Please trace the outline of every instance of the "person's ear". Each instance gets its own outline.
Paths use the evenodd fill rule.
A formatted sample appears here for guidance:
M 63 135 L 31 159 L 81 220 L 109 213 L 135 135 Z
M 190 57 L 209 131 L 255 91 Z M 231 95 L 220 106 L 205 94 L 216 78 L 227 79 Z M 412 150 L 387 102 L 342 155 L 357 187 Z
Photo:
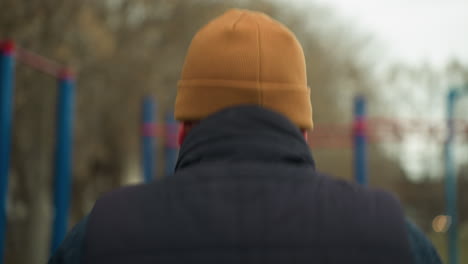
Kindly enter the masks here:
M 194 126 L 198 124 L 198 121 L 184 121 L 186 122 L 182 122 L 179 126 L 178 137 L 178 141 L 179 147 L 182 145 L 187 135 L 191 130 Z
M 302 133 L 306 142 L 308 142 L 308 131 L 303 129 L 304 130 L 301 130 Z
M 181 123 L 179 126 L 178 136 L 178 140 L 179 148 L 183 143 L 183 142 L 185 139 L 187 132 L 187 128 L 186 123 Z

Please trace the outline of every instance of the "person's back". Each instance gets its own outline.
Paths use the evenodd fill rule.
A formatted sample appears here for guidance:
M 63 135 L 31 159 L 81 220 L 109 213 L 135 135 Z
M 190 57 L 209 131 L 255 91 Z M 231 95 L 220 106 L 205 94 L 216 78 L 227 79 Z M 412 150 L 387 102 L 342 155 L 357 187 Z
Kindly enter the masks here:
M 88 220 L 88 234 L 85 240 L 85 263 L 410 263 L 410 255 L 402 213 L 397 202 L 389 194 L 363 188 L 316 173 L 308 148 L 299 130 L 281 115 L 253 106 L 229 108 L 206 119 L 192 131 L 182 147 L 176 174 L 153 184 L 125 188 L 109 193 L 97 203 Z
M 180 134 L 182 145 L 174 174 L 152 183 L 118 189 L 105 195 L 98 201 L 84 224 L 71 234 L 79 243 L 77 256 L 64 245 L 50 263 L 70 263 L 70 258 L 79 263 L 301 263 L 412 263 L 416 259 L 403 214 L 398 201 L 386 192 L 356 185 L 318 173 L 303 132 L 312 128 L 312 115 L 303 52 L 294 35 L 282 25 L 262 14 L 239 10 L 232 10 L 208 24 L 195 36 L 189 50 L 179 86 L 175 109 L 176 118 L 184 124 Z M 436 253 L 431 263 L 439 263 Z

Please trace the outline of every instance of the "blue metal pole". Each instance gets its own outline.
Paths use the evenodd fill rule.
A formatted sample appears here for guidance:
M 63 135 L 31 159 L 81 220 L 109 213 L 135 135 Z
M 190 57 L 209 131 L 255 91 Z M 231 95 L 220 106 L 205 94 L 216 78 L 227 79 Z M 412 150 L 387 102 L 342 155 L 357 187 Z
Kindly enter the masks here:
M 166 116 L 166 129 L 165 133 L 166 137 L 165 147 L 166 161 L 165 172 L 166 170 L 166 177 L 173 174 L 178 154 L 178 145 L 177 138 L 178 126 L 175 120 L 172 112 L 169 112 Z
M 59 87 L 57 107 L 56 136 L 54 178 L 55 176 L 54 189 L 54 198 L 55 214 L 53 228 L 51 249 L 53 254 L 66 235 L 68 224 L 70 206 L 72 175 L 72 140 L 73 128 L 75 81 L 70 74 L 63 74 L 59 80 Z
M 367 185 L 367 152 L 366 148 L 367 143 L 366 136 L 366 104 L 364 96 L 356 96 L 354 103 L 354 125 L 353 129 L 354 145 L 354 173 L 356 181 L 360 184 Z
M 446 206 L 447 214 L 450 219 L 450 223 L 448 231 L 448 254 L 449 264 L 458 264 L 459 262 L 457 227 L 458 223 L 457 208 L 457 192 L 456 167 L 454 159 L 453 141 L 454 139 L 454 115 L 455 103 L 458 96 L 457 90 L 453 89 L 449 91 L 447 98 L 447 118 L 448 134 L 444 149 L 445 167 L 445 186 Z
M 143 101 L 142 108 L 142 147 L 142 156 L 143 176 L 145 182 L 150 182 L 154 180 L 155 174 L 155 164 L 156 160 L 155 149 L 155 110 L 155 104 L 154 100 L 150 97 L 145 97 Z
M 1 45 L 0 54 L 0 207 L 0 264 L 4 262 L 4 256 L 6 243 L 7 217 L 8 182 L 11 141 L 11 136 L 13 116 L 13 101 L 14 93 L 13 89 L 14 73 L 14 46 L 13 42 L 6 42 Z

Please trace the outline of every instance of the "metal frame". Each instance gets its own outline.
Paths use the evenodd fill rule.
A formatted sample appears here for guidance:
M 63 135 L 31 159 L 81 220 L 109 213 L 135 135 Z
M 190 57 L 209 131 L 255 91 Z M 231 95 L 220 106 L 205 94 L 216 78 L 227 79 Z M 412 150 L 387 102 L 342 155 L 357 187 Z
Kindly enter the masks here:
M 15 62 L 18 61 L 32 68 L 57 79 L 59 88 L 57 101 L 54 170 L 54 206 L 55 210 L 51 247 L 53 253 L 67 233 L 69 210 L 70 210 L 72 159 L 72 148 L 74 105 L 75 80 L 71 71 L 54 62 L 34 53 L 15 46 L 14 41 L 5 41 L 0 44 L 0 151 L 0 255 L 0 264 L 4 262 L 4 254 L 7 226 L 6 228 L 7 217 L 8 181 L 11 144 L 11 135 L 13 119 L 14 85 L 14 70 Z
M 445 172 L 445 189 L 446 209 L 446 213 L 449 217 L 450 221 L 449 224 L 447 241 L 448 251 L 448 258 L 449 264 L 459 264 L 458 224 L 457 192 L 457 170 L 455 162 L 454 148 L 455 130 L 455 122 L 454 118 L 456 102 L 463 95 L 468 93 L 468 85 L 461 87 L 454 87 L 450 89 L 447 95 L 447 124 L 448 132 L 444 150 Z

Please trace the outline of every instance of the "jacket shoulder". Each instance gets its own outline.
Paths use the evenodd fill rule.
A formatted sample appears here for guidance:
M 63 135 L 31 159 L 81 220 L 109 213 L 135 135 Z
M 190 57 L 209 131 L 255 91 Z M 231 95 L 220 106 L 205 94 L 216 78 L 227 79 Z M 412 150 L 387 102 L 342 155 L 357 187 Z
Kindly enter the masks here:
M 83 246 L 87 223 L 88 217 L 86 217 L 76 225 L 68 234 L 65 239 L 56 251 L 49 260 L 48 264 L 80 264 L 81 262 Z
M 406 219 L 406 226 L 412 254 L 413 258 L 413 264 L 442 264 L 440 257 L 437 252 L 433 245 L 420 229 L 416 225 L 410 221 Z

